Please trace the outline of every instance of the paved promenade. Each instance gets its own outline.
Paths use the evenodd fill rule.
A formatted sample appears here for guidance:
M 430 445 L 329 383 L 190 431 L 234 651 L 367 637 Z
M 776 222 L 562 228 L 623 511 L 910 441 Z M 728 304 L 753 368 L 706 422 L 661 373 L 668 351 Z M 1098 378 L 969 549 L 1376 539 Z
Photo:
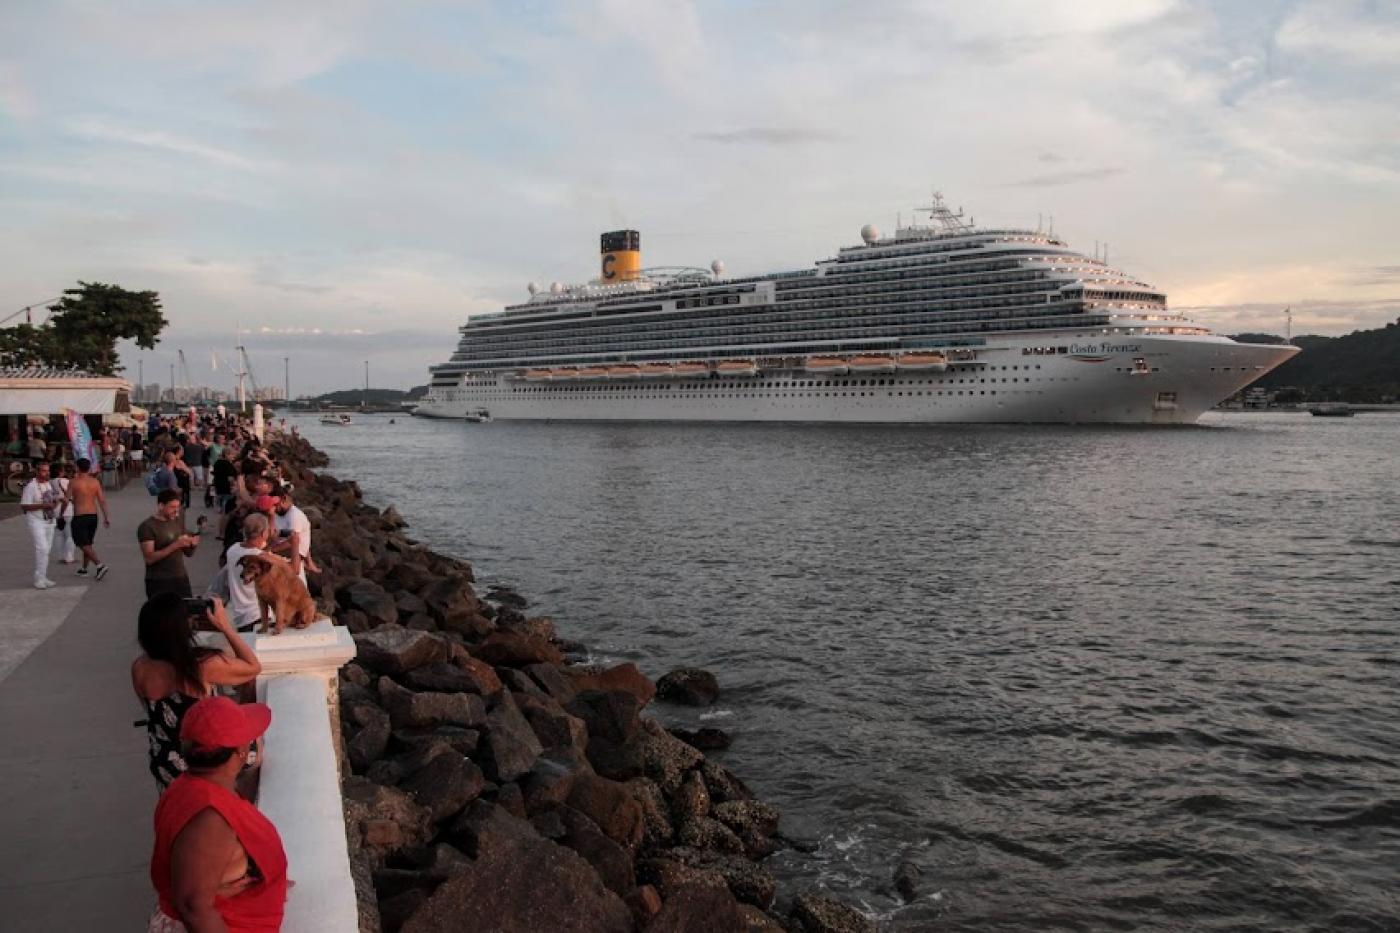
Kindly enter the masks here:
M 32 588 L 32 544 L 22 516 L 0 519 L 0 754 L 0 930 L 51 931 L 100 930 L 144 930 L 154 902 L 147 875 L 156 787 L 147 770 L 145 732 L 131 725 L 144 714 L 130 687 L 129 666 L 138 653 L 135 621 L 144 596 L 142 560 L 135 537 L 136 526 L 154 510 L 154 501 L 137 477 L 123 491 L 107 493 L 113 528 L 99 530 L 95 546 L 112 571 L 103 582 L 73 576 L 77 565 L 58 565 L 55 550 L 48 575 L 60 585 L 43 592 Z M 196 593 L 209 581 L 217 562 L 217 545 L 210 537 L 188 563 Z M 203 513 L 197 490 L 188 525 Z

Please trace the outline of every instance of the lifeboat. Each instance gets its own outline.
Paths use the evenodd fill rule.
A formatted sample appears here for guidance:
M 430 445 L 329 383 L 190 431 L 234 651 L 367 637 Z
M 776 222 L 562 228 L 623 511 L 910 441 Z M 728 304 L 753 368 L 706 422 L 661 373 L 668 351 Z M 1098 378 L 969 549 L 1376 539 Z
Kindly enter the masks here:
M 757 365 L 752 361 L 734 360 L 717 363 L 716 372 L 722 376 L 753 376 L 757 374 Z
M 608 368 L 599 366 L 582 367 L 578 372 L 578 378 L 586 380 L 599 380 L 608 378 L 609 374 Z
M 892 373 L 897 369 L 893 357 L 886 355 L 860 355 L 852 358 L 849 363 L 849 368 L 852 373 Z
M 607 367 L 608 377 L 616 379 L 634 379 L 639 377 L 641 372 L 640 367 L 634 364 L 622 364 L 618 365 Z
M 806 372 L 814 374 L 845 375 L 849 370 L 848 362 L 843 358 L 836 357 L 809 357 L 804 366 Z
M 947 361 L 942 353 L 934 352 L 913 352 L 903 354 L 896 359 L 895 363 L 897 368 L 902 371 L 945 371 L 947 367 Z
M 578 376 L 578 370 L 571 368 L 550 369 L 550 374 L 553 380 L 575 380 Z
M 666 378 L 674 376 L 676 372 L 675 368 L 668 364 L 644 364 L 639 367 L 639 375 L 643 378 Z
M 527 382 L 546 382 L 553 380 L 553 374 L 551 370 L 547 369 L 529 369 L 524 372 L 524 377 Z
M 710 370 L 708 365 L 703 363 L 681 363 L 674 367 L 675 376 L 679 378 L 704 378 L 708 377 Z

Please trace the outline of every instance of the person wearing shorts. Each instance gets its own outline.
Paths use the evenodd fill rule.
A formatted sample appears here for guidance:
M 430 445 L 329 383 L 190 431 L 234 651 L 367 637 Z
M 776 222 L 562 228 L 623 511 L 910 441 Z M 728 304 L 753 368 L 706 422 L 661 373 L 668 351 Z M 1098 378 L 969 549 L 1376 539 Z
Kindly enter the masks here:
M 110 521 L 101 482 L 92 474 L 90 461 L 84 458 L 76 461 L 77 473 L 71 482 L 69 495 L 72 502 L 73 515 L 70 525 L 73 542 L 83 553 L 83 563 L 77 571 L 78 576 L 87 576 L 89 565 L 93 564 L 96 580 L 103 580 L 109 570 L 96 554 L 94 544 L 100 510 L 104 527 L 110 528 Z

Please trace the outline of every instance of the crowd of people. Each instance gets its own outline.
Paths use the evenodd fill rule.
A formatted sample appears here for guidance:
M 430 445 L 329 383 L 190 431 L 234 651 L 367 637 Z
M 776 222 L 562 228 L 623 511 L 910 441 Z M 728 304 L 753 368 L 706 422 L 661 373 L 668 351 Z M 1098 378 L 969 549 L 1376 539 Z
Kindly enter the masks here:
M 277 831 L 250 801 L 271 709 L 255 702 L 252 689 L 262 664 L 241 633 L 268 621 L 269 609 L 239 566 L 250 555 L 285 564 L 294 585 L 306 587 L 306 572 L 319 572 L 311 555 L 311 523 L 295 504 L 294 492 L 245 419 L 213 414 L 202 418 L 152 418 L 147 428 L 118 432 L 114 452 L 141 451 L 144 483 L 154 510 L 134 531 L 145 566 L 145 602 L 138 613 L 137 638 L 142 652 L 131 665 L 131 686 L 145 713 L 149 769 L 162 794 L 156 810 L 151 876 L 159 904 L 149 927 L 162 933 L 223 929 L 278 930 L 288 887 L 286 859 Z M 20 501 L 35 547 L 35 588 L 46 589 L 55 585 L 48 575 L 50 551 L 59 550 L 61 563 L 83 562 L 74 573 L 100 581 L 109 575 L 94 546 L 99 516 L 104 528 L 111 525 L 104 489 L 89 459 L 66 463 L 40 459 Z M 186 561 L 209 537 L 220 550 L 219 569 L 196 598 Z M 203 646 L 198 636 L 200 629 L 218 631 L 228 644 L 224 650 Z M 203 509 L 192 525 L 189 514 Z

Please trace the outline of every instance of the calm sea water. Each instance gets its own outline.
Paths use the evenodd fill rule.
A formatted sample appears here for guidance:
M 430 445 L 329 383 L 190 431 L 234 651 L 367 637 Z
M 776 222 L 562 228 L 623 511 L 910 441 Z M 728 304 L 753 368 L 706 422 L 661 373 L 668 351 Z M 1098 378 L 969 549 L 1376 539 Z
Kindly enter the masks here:
M 1200 428 L 1158 430 L 1034 427 L 920 427 L 451 423 L 363 416 L 349 429 L 297 423 L 377 504 L 397 504 L 423 542 L 473 560 L 483 581 L 510 583 L 602 660 L 633 660 L 654 677 L 679 664 L 712 668 L 725 692 L 705 713 L 660 709 L 671 722 L 716 724 L 736 737 L 725 762 L 783 811 L 786 831 L 817 843 L 815 853 L 784 852 L 769 862 L 789 892 L 816 883 L 864 905 L 893 930 L 1396 930 L 1400 919 L 1400 417 L 1320 419 L 1302 415 L 1210 415 Z M 891 890 L 891 873 L 905 860 L 922 870 L 921 897 L 906 906 Z

